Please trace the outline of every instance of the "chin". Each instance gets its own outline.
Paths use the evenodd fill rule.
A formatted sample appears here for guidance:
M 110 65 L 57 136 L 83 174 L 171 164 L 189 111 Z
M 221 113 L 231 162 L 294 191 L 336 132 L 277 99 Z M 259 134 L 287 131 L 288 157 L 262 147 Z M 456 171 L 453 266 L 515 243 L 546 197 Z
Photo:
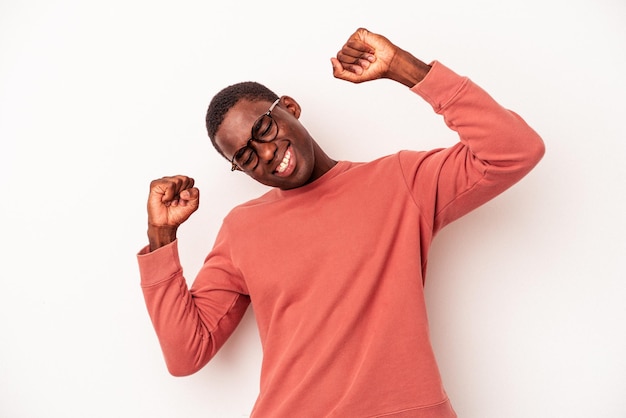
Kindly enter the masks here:
M 286 177 L 281 177 L 277 175 L 252 176 L 255 180 L 267 186 L 279 188 L 283 190 L 294 189 L 308 184 L 314 180 L 313 169 L 313 164 L 305 164 L 297 165 L 293 173 Z M 303 159 L 299 160 L 303 162 Z
M 311 176 L 307 173 L 295 173 L 289 177 L 283 178 L 261 179 L 255 179 L 258 181 L 268 186 L 273 187 L 279 188 L 283 190 L 295 189 L 296 188 L 301 187 L 311 182 Z

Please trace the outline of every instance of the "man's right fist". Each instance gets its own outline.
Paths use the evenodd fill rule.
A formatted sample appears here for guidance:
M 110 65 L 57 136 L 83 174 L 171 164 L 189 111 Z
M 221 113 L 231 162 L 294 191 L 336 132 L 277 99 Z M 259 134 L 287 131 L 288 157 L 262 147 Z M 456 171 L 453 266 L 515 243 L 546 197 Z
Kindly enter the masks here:
M 178 175 L 160 178 L 152 181 L 150 185 L 150 191 L 147 204 L 148 216 L 148 233 L 152 250 L 175 240 L 177 227 L 187 220 L 199 207 L 199 190 L 193 186 L 194 179 L 186 176 Z

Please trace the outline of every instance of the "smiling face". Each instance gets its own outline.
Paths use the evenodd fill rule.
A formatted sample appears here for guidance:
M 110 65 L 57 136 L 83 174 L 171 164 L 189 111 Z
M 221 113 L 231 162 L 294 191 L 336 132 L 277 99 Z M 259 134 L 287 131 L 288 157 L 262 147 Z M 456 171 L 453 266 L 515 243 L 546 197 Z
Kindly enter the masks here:
M 283 96 L 271 112 L 271 116 L 275 123 L 278 130 L 275 139 L 270 142 L 264 142 L 250 141 L 252 127 L 261 115 L 267 112 L 272 103 L 265 101 L 251 101 L 242 99 L 229 109 L 215 135 L 215 141 L 229 161 L 242 147 L 248 145 L 256 152 L 254 156 L 254 164 L 245 171 L 249 176 L 263 184 L 284 189 L 290 189 L 302 186 L 318 178 L 329 169 L 325 156 L 307 131 L 298 120 L 301 110 L 297 102 L 288 96 Z

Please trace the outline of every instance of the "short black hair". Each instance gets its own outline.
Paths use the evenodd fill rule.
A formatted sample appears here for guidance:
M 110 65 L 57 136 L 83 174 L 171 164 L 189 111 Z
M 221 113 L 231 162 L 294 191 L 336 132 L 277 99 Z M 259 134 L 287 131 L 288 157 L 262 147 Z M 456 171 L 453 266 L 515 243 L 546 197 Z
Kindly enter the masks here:
M 237 103 L 241 100 L 245 99 L 253 102 L 266 100 L 272 102 L 278 99 L 278 95 L 262 84 L 252 81 L 247 81 L 234 84 L 224 88 L 213 97 L 208 107 L 206 115 L 206 126 L 208 135 L 214 147 L 221 155 L 225 156 L 223 152 L 215 142 L 215 135 L 223 121 L 226 113 Z

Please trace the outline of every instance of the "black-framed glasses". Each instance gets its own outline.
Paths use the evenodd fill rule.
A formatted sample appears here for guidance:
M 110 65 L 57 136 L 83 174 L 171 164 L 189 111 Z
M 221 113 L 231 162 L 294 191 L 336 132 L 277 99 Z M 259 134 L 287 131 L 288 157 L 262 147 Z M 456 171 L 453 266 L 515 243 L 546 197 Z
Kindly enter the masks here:
M 259 157 L 254 147 L 250 146 L 252 141 L 260 143 L 267 143 L 275 140 L 278 134 L 278 128 L 277 124 L 270 114 L 281 99 L 279 98 L 273 102 L 267 112 L 262 115 L 256 120 L 251 129 L 251 137 L 247 142 L 245 146 L 241 148 L 235 153 L 230 161 L 232 166 L 230 171 L 251 171 L 256 167 Z

